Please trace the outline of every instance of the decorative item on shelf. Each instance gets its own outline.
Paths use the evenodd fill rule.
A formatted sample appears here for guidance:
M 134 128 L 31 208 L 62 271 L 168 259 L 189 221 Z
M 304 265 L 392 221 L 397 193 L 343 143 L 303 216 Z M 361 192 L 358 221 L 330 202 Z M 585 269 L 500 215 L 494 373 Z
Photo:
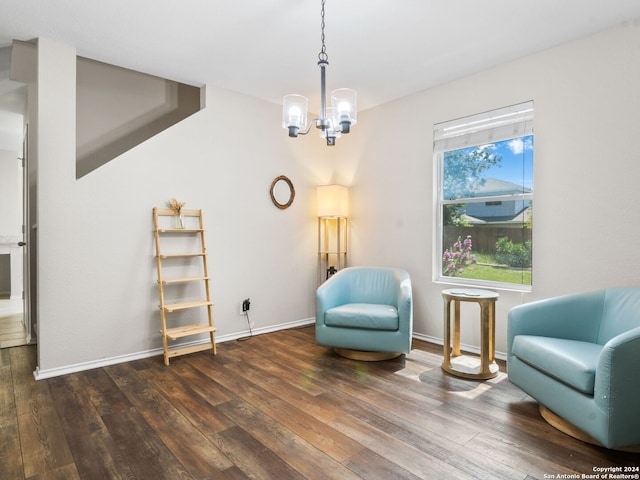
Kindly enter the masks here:
M 182 208 L 185 204 L 185 202 L 179 202 L 173 197 L 168 203 L 171 208 L 174 212 L 173 223 L 173 229 L 184 229 L 185 225 L 184 218 L 182 214 Z
M 318 55 L 318 65 L 321 70 L 321 101 L 320 116 L 307 125 L 308 98 L 295 94 L 285 96 L 283 100 L 283 110 L 282 127 L 288 130 L 290 138 L 308 134 L 314 122 L 322 138 L 326 138 L 327 145 L 331 146 L 335 145 L 335 140 L 343 134 L 349 134 L 351 126 L 357 124 L 357 112 L 356 108 L 357 96 L 354 90 L 347 88 L 336 89 L 331 94 L 331 106 L 327 108 L 326 99 L 326 68 L 329 64 L 325 43 L 325 0 L 321 1 L 321 49 Z
M 340 185 L 326 185 L 317 187 L 318 242 L 318 260 L 319 264 L 318 283 L 322 283 L 340 270 L 347 266 L 347 236 L 348 198 L 349 192 L 347 187 Z

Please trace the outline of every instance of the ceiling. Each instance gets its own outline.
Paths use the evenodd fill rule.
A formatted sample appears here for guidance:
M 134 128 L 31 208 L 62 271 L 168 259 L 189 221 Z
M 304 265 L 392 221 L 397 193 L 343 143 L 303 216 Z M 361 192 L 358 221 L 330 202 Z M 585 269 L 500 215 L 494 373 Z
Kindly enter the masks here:
M 0 47 L 11 44 L 11 39 L 26 40 L 45 37 L 76 47 L 78 55 L 195 85 L 210 84 L 277 103 L 288 93 L 298 93 L 310 97 L 310 110 L 319 111 L 319 69 L 316 64 L 320 45 L 320 0 L 55 0 L 3 0 L 0 4 Z M 326 46 L 330 64 L 327 70 L 327 88 L 352 87 L 358 92 L 358 109 L 363 110 L 496 65 L 626 22 L 640 27 L 640 1 L 633 0 L 353 0 L 326 0 Z M 7 93 L 2 87 L 3 75 L 0 60 L 0 96 Z

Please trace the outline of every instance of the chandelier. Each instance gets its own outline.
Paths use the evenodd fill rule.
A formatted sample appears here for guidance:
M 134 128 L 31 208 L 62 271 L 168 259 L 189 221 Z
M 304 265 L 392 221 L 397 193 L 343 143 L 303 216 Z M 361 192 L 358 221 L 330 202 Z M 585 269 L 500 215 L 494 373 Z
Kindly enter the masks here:
M 326 68 L 329 64 L 325 43 L 325 0 L 321 2 L 321 49 L 318 55 L 318 65 L 321 71 L 321 105 L 320 116 L 307 125 L 308 99 L 301 95 L 293 94 L 285 96 L 283 100 L 283 110 L 282 127 L 288 130 L 290 138 L 308 134 L 313 123 L 320 132 L 320 136 L 326 139 L 327 145 L 335 146 L 335 140 L 343 134 L 349 133 L 351 126 L 357 124 L 356 97 L 356 92 L 348 88 L 340 88 L 331 92 L 331 106 L 327 107 L 326 96 Z

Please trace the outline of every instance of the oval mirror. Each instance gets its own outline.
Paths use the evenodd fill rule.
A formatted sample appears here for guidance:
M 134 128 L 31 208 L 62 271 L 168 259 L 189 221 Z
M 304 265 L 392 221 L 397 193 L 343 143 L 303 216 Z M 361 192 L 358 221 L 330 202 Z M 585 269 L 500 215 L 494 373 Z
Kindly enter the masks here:
M 286 209 L 292 204 L 295 197 L 295 190 L 291 181 L 287 176 L 282 175 L 275 178 L 271 184 L 270 195 L 274 205 L 281 209 Z

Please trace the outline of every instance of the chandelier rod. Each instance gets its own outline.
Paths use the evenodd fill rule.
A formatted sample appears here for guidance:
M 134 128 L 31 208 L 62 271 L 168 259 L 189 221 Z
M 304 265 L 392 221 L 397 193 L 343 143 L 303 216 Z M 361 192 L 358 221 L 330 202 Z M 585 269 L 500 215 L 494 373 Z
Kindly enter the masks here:
M 328 66 L 328 54 L 326 53 L 325 36 L 325 0 L 322 0 L 321 5 L 321 49 L 318 55 L 318 65 L 321 70 L 321 108 L 320 117 L 317 122 L 317 128 L 325 129 L 328 125 L 328 121 L 326 113 L 326 66 Z

